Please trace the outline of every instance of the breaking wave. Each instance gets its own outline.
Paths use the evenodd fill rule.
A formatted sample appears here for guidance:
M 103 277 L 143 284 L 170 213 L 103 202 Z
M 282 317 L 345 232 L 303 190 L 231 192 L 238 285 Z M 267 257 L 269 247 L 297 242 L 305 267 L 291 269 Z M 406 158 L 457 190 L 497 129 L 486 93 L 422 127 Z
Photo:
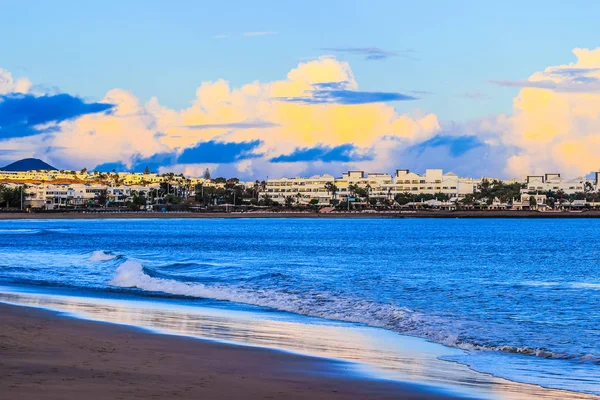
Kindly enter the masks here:
M 413 336 L 419 337 L 448 346 L 470 351 L 494 351 L 553 359 L 575 360 L 600 364 L 600 357 L 592 354 L 578 355 L 553 352 L 547 349 L 501 345 L 492 346 L 478 343 L 474 341 L 462 338 L 459 334 L 449 332 L 455 324 L 450 320 L 424 314 L 407 308 L 360 299 L 352 299 L 341 297 L 333 298 L 325 293 L 280 291 L 273 289 L 250 290 L 242 287 L 227 285 L 206 285 L 201 283 L 180 281 L 166 278 L 166 275 L 155 276 L 139 262 L 134 260 L 127 260 L 118 266 L 110 285 L 125 288 L 135 288 L 151 292 L 160 292 L 172 295 L 219 300 L 261 306 L 302 315 L 363 324 L 386 329 Z
M 98 251 L 94 251 L 88 260 L 91 262 L 98 262 L 109 261 L 114 259 L 118 257 L 110 252 L 109 252 L 102 250 L 96 250 Z

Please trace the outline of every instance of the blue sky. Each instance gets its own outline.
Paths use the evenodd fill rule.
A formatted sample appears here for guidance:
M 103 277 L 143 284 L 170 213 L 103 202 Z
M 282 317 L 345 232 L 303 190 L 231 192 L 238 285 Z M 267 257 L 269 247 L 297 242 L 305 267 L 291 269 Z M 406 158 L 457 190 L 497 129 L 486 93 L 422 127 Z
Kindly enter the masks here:
M 0 162 L 23 156 L 41 157 L 67 168 L 119 165 L 139 169 L 144 162 L 192 174 L 209 167 L 254 177 L 275 169 L 282 174 L 337 173 L 346 168 L 390 169 L 441 165 L 469 175 L 492 172 L 492 166 L 505 176 L 549 168 L 583 174 L 600 167 L 591 155 L 579 158 L 572 153 L 591 150 L 599 143 L 600 121 L 594 113 L 600 79 L 599 1 L 483 1 L 225 1 L 105 1 L 98 3 L 66 0 L 3 2 L 0 29 L 0 113 L 27 106 L 22 121 L 0 115 Z M 99 143 L 111 143 L 117 147 L 98 150 Z M 573 113 L 584 102 L 587 112 Z M 483 167 L 478 159 L 493 160 Z
M 206 2 L 180 1 L 169 4 L 163 1 L 105 1 L 98 3 L 63 0 L 57 2 L 25 1 L 3 3 L 0 30 L 0 65 L 16 75 L 25 75 L 38 84 L 97 100 L 113 87 L 127 88 L 144 100 L 156 95 L 163 104 L 176 108 L 187 107 L 200 81 L 225 78 L 234 86 L 255 80 L 266 81 L 279 78 L 304 59 L 335 52 L 321 49 L 374 47 L 397 52 L 412 50 L 411 57 L 398 56 L 371 62 L 356 54 L 337 52 L 338 59 L 349 60 L 362 90 L 395 92 L 426 91 L 413 106 L 433 112 L 443 119 L 462 121 L 481 115 L 508 111 L 518 89 L 501 87 L 487 83 L 495 79 L 524 79 L 533 71 L 565 61 L 565 56 L 574 46 L 593 47 L 597 44 L 600 3 L 593 1 L 578 1 L 575 7 L 563 1 L 509 1 L 497 2 L 463 1 L 448 2 L 442 1 L 305 1 L 301 2 L 249 1 Z M 243 32 L 277 32 L 272 35 L 242 37 Z M 218 35 L 231 35 L 222 39 L 214 39 Z

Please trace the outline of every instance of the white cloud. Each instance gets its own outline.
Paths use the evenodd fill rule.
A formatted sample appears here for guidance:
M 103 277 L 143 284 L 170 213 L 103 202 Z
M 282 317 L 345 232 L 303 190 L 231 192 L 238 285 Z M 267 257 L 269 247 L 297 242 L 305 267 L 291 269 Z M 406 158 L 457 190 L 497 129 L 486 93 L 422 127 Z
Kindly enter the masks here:
M 5 70 L 0 68 L 0 95 L 11 93 L 27 93 L 31 88 L 31 82 L 26 78 L 14 79 L 11 73 Z
M 569 64 L 549 67 L 530 76 L 514 100 L 512 113 L 489 116 L 458 126 L 445 123 L 443 129 L 435 114 L 415 111 L 402 115 L 387 103 L 345 104 L 304 104 L 281 101 L 277 98 L 310 97 L 316 84 L 358 91 L 359 85 L 349 64 L 331 57 L 323 57 L 298 64 L 284 79 L 267 82 L 252 82 L 234 88 L 225 80 L 207 81 L 201 83 L 189 108 L 177 110 L 162 106 L 155 97 L 144 105 L 132 92 L 121 89 L 110 90 L 101 102 L 116 104 L 111 113 L 90 114 L 58 124 L 59 132 L 1 141 L 0 150 L 15 150 L 20 154 L 40 156 L 56 163 L 59 167 L 90 168 L 105 162 L 121 162 L 129 166 L 137 159 L 150 157 L 158 153 L 178 153 L 201 142 L 261 142 L 260 146 L 253 148 L 251 156 L 229 164 L 208 164 L 200 160 L 195 164 L 168 166 L 178 172 L 200 175 L 207 166 L 222 174 L 238 174 L 246 178 L 305 174 L 319 172 L 339 173 L 346 168 L 358 168 L 380 172 L 390 172 L 399 167 L 418 168 L 425 166 L 446 168 L 467 172 L 465 168 L 490 172 L 486 165 L 493 166 L 501 177 L 513 177 L 532 172 L 561 172 L 566 175 L 581 175 L 600 168 L 600 96 L 595 90 L 565 90 L 570 85 L 587 85 L 592 88 L 600 77 L 600 48 L 595 50 L 575 49 L 576 61 Z M 270 163 L 269 159 L 301 149 L 320 147 L 332 148 L 350 143 L 356 148 L 351 154 L 372 155 L 372 160 L 356 162 L 303 162 Z M 417 152 L 409 150 L 437 135 L 475 136 L 484 146 L 458 154 L 446 143 Z M 27 79 L 14 79 L 8 71 L 0 70 L 0 93 L 27 92 L 32 86 Z

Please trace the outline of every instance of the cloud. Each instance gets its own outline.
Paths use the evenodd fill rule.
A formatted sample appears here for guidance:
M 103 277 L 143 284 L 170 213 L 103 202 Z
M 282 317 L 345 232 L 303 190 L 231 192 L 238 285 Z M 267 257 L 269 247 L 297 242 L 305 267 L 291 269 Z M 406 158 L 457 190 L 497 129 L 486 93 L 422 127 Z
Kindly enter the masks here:
M 346 162 L 372 160 L 374 155 L 370 154 L 360 154 L 353 144 L 348 143 L 334 147 L 322 146 L 318 146 L 311 148 L 302 148 L 296 149 L 292 154 L 282 155 L 273 158 L 269 161 L 276 163 L 289 162 L 309 162 L 320 161 L 329 163 L 330 162 Z
M 185 149 L 177 159 L 177 163 L 182 164 L 192 164 L 211 163 L 215 164 L 230 163 L 250 158 L 256 158 L 258 155 L 251 152 L 261 145 L 261 140 L 256 140 L 247 142 L 231 142 L 223 143 L 214 141 L 202 142 L 193 147 Z
M 4 95 L 12 93 L 28 93 L 32 85 L 30 81 L 26 78 L 14 79 L 11 73 L 1 68 L 0 69 L 0 95 Z
M 189 107 L 179 110 L 165 107 L 154 97 L 144 104 L 132 93 L 123 89 L 111 89 L 99 103 L 86 102 L 76 96 L 62 95 L 66 106 L 56 107 L 60 94 L 32 94 L 32 85 L 26 78 L 16 79 L 5 71 L 0 72 L 1 98 L 23 102 L 20 111 L 0 112 L 0 128 L 4 139 L 0 139 L 0 150 L 11 150 L 15 155 L 40 158 L 60 168 L 78 169 L 95 165 L 139 170 L 145 168 L 200 174 L 205 168 L 246 179 L 264 178 L 269 175 L 290 176 L 329 172 L 337 174 L 349 169 L 389 172 L 402 167 L 418 170 L 438 167 L 469 176 L 519 177 L 524 174 L 560 171 L 565 176 L 577 176 L 600 170 L 600 92 L 596 89 L 600 78 L 600 53 L 599 49 L 574 49 L 575 61 L 562 65 L 550 66 L 521 80 L 496 82 L 519 88 L 511 113 L 492 115 L 459 124 L 440 122 L 435 114 L 416 110 L 401 114 L 390 102 L 415 98 L 401 93 L 362 91 L 349 63 L 330 56 L 299 63 L 283 79 L 251 82 L 235 87 L 223 79 L 201 82 Z M 40 107 L 42 101 L 49 101 L 48 106 Z M 0 153 L 5 159 L 12 153 Z
M 533 74 L 528 80 L 493 80 L 489 82 L 501 86 L 512 87 L 542 89 L 558 92 L 571 93 L 600 93 L 600 67 L 557 66 L 548 68 L 544 71 Z M 575 54 L 584 54 L 579 49 L 575 49 Z
M 470 92 L 465 92 L 458 95 L 458 97 L 459 97 L 476 100 L 486 99 L 490 99 L 488 95 L 477 90 L 476 91 Z
M 113 106 L 106 103 L 85 103 L 82 99 L 66 94 L 37 96 L 30 94 L 13 93 L 0 96 L 0 138 L 20 137 L 34 135 L 44 132 L 56 132 L 59 128 L 54 125 L 67 120 L 74 119 L 83 115 L 105 112 L 109 111 Z
M 256 31 L 254 32 L 245 32 L 241 35 L 248 37 L 263 36 L 274 35 L 278 34 L 278 32 L 268 31 Z
M 563 68 L 557 67 L 559 68 L 552 68 L 548 71 L 544 73 L 551 75 L 559 75 L 571 77 L 580 77 L 580 76 L 599 72 L 600 68 Z
M 322 48 L 321 50 L 338 53 L 348 53 L 348 54 L 364 56 L 366 60 L 382 60 L 387 59 L 391 57 L 400 57 L 407 58 L 413 60 L 418 60 L 414 55 L 416 51 L 409 49 L 400 52 L 383 50 L 383 49 L 375 47 L 335 47 L 333 48 Z
M 430 139 L 414 145 L 408 148 L 407 150 L 423 153 L 427 148 L 445 147 L 448 149 L 449 153 L 452 157 L 457 157 L 462 155 L 469 151 L 481 146 L 486 145 L 475 136 L 450 136 L 436 135 Z
M 107 163 L 103 163 L 98 165 L 94 168 L 92 169 L 95 171 L 107 173 L 105 172 L 125 172 L 125 171 L 129 172 L 130 168 L 128 166 L 121 162 L 109 162 Z
M 216 39 L 222 39 L 230 37 L 228 36 L 230 35 L 222 34 L 220 35 L 214 35 L 213 38 Z
M 249 129 L 260 128 L 264 129 L 278 127 L 279 125 L 271 122 L 265 121 L 246 121 L 244 122 L 238 122 L 218 124 L 212 124 L 194 125 L 184 126 L 185 128 L 190 129 L 202 130 L 203 129 Z
M 435 93 L 430 91 L 424 90 L 412 90 L 408 92 L 413 94 L 420 95 L 431 95 Z
M 580 76 L 563 81 L 557 82 L 550 80 L 533 81 L 519 80 L 493 80 L 489 82 L 501 86 L 509 87 L 531 88 L 551 90 L 556 92 L 575 93 L 600 93 L 600 78 Z
M 146 157 L 142 157 L 138 154 L 133 156 L 131 164 L 127 165 L 122 162 L 117 162 L 103 163 L 96 166 L 94 170 L 102 172 L 111 172 L 114 170 L 118 171 L 139 172 L 144 172 L 147 166 L 152 172 L 156 172 L 163 166 L 176 164 L 177 160 L 177 152 L 173 151 L 174 152 L 159 153 Z
M 399 93 L 387 92 L 364 92 L 345 89 L 347 82 L 325 82 L 323 83 L 314 84 L 308 95 L 304 96 L 299 96 L 278 98 L 279 100 L 289 102 L 307 104 L 331 104 L 354 105 L 395 101 L 417 100 L 417 98 Z
M 295 175 L 327 168 L 337 171 L 361 164 L 378 169 L 395 168 L 388 146 L 407 146 L 432 137 L 441 130 L 435 114 L 420 112 L 400 114 L 387 102 L 406 98 L 403 94 L 382 92 L 362 92 L 348 63 L 328 56 L 300 63 L 282 79 L 264 82 L 254 81 L 235 88 L 223 79 L 201 82 L 189 107 L 179 110 L 165 107 L 154 97 L 144 104 L 132 93 L 123 89 L 111 89 L 99 103 L 112 106 L 108 111 L 85 114 L 43 126 L 55 130 L 51 135 L 39 136 L 34 140 L 23 137 L 14 137 L 0 142 L 0 149 L 14 149 L 20 154 L 41 158 L 60 168 L 78 169 L 95 166 L 110 170 L 114 168 L 140 172 L 147 164 L 151 169 L 168 170 L 190 173 L 209 167 L 222 173 L 239 174 L 241 178 L 263 178 L 272 173 L 277 163 L 277 173 Z M 321 149 L 315 158 L 329 161 L 270 162 L 283 155 L 291 156 L 297 149 Z
M 567 175 L 581 175 L 600 170 L 600 126 L 600 84 L 600 48 L 592 49 L 573 49 L 576 61 L 565 65 L 553 66 L 532 74 L 526 81 L 521 81 L 517 86 L 522 88 L 514 100 L 512 114 L 504 119 L 502 133 L 497 136 L 502 145 L 513 146 L 517 149 L 507 160 L 506 173 L 515 176 L 526 173 L 541 173 L 553 170 L 560 171 Z

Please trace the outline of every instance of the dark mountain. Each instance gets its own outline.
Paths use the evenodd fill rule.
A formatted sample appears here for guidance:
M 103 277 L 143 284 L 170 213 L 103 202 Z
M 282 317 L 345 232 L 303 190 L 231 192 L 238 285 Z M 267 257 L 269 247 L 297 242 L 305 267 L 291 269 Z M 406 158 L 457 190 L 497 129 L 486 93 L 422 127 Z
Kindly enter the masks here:
M 0 169 L 4 171 L 18 171 L 41 170 L 58 170 L 45 162 L 39 159 L 31 158 L 27 158 L 12 163 Z

